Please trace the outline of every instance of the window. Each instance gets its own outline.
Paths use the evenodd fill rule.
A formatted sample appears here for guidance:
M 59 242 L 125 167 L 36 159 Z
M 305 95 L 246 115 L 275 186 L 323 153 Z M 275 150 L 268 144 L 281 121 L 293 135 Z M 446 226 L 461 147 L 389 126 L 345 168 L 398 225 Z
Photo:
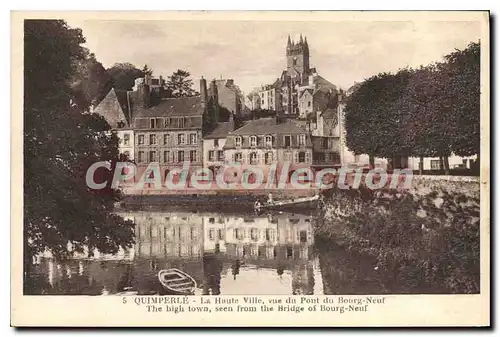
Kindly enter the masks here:
M 183 162 L 184 160 L 184 151 L 178 151 L 177 156 L 177 161 L 179 162 Z
M 197 135 L 194 133 L 193 133 L 189 135 L 189 143 L 192 144 L 196 144 L 197 142 Z
M 164 163 L 169 163 L 171 160 L 170 155 L 170 151 L 164 151 Z
M 305 152 L 299 152 L 298 157 L 298 161 L 299 163 L 303 163 L 306 162 L 306 156 Z
M 150 121 L 150 128 L 155 128 L 156 124 L 156 120 L 153 118 L 151 118 Z
M 239 240 L 243 239 L 243 234 L 241 230 L 237 228 L 235 228 L 234 231 L 234 237 Z
M 190 153 L 190 162 L 195 162 L 196 160 L 197 155 L 197 151 L 195 150 L 191 150 Z
M 149 138 L 150 142 L 150 145 L 155 145 L 156 143 L 156 135 L 152 134 L 151 134 Z
M 145 151 L 139 151 L 138 156 L 138 161 L 139 163 L 143 163 L 145 161 L 144 152 Z
M 266 136 L 265 139 L 265 143 L 267 147 L 272 147 L 272 136 Z
M 178 118 L 178 124 L 179 128 L 184 128 L 184 118 Z
M 217 151 L 217 160 L 219 161 L 223 161 L 224 159 L 224 152 L 222 150 L 218 150 L 220 151 Z
M 214 155 L 215 151 L 211 150 L 210 150 L 208 154 L 208 160 L 210 161 L 214 161 Z
M 138 135 L 138 145 L 143 145 L 144 143 L 144 135 Z
M 257 146 L 257 137 L 255 136 L 251 136 L 250 139 L 250 146 L 254 147 Z
M 273 156 L 272 152 L 267 152 L 265 155 L 265 164 L 271 164 L 273 159 Z
M 170 143 L 170 136 L 169 134 L 165 134 L 163 138 L 163 141 L 164 145 L 169 145 Z
M 284 158 L 285 162 L 291 162 L 291 152 L 288 151 L 284 153 Z
M 329 145 L 328 140 L 327 138 L 323 138 L 322 141 L 322 145 L 323 149 L 328 149 L 329 146 L 327 145 Z
M 256 228 L 252 228 L 251 231 L 251 240 L 256 241 L 258 240 L 258 230 Z
M 152 85 L 159 85 L 159 79 L 152 79 L 151 82 Z
M 466 159 L 462 159 L 462 166 L 460 167 L 467 168 L 467 164 L 468 160 Z
M 240 147 L 242 144 L 242 138 L 240 137 L 236 137 L 235 139 L 235 143 L 237 147 Z
M 431 166 L 431 170 L 439 170 L 440 168 L 440 160 L 431 160 L 430 162 Z
M 250 152 L 250 164 L 257 164 L 257 154 L 256 152 L 252 152 L 251 154 Z
M 242 162 L 242 153 L 239 152 L 235 154 L 235 162 L 240 163 Z
M 218 147 L 219 145 L 219 139 L 214 139 L 214 147 Z
M 308 101 L 308 107 L 311 107 L 311 101 Z
M 150 151 L 149 154 L 149 160 L 150 162 L 154 162 L 158 161 L 156 159 L 156 151 Z
M 293 59 L 293 64 L 294 66 L 297 65 L 297 59 L 295 56 Z
M 185 135 L 183 134 L 178 134 L 178 145 L 185 144 Z
M 284 146 L 287 147 L 291 147 L 291 136 L 284 136 Z
M 209 240 L 213 241 L 215 238 L 215 229 L 211 228 L 210 230 L 209 228 Z
M 128 134 L 124 134 L 124 145 L 130 145 L 130 134 L 126 133 Z
M 299 135 L 299 144 L 300 146 L 304 146 L 305 144 L 305 142 L 306 138 L 304 134 L 300 134 L 302 135 Z

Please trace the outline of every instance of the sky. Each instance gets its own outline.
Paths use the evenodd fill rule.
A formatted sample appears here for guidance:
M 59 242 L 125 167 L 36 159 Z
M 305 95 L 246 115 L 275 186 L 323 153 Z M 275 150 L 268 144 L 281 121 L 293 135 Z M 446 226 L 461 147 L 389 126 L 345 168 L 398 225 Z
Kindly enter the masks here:
M 347 89 L 354 84 L 380 72 L 393 71 L 409 66 L 416 67 L 438 61 L 456 48 L 463 49 L 470 42 L 480 40 L 480 22 L 471 21 L 301 21 L 142 21 L 66 20 L 70 26 L 81 28 L 86 39 L 86 45 L 107 69 L 115 63 L 129 62 L 140 68 L 146 63 L 153 71 L 153 75 L 166 77 L 179 68 L 190 72 L 197 86 L 202 75 L 205 79 L 230 78 L 246 93 L 263 84 L 271 84 L 286 67 L 285 49 L 288 35 L 297 41 L 300 35 L 307 36 L 310 50 L 310 66 L 316 68 L 319 74 L 340 88 Z

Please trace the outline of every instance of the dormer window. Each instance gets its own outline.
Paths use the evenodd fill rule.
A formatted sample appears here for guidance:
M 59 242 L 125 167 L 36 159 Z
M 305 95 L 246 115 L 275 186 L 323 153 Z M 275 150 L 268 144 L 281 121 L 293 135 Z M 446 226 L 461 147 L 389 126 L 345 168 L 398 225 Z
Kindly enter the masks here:
M 267 147 L 272 147 L 272 136 L 269 136 L 269 135 L 265 137 L 265 143 Z
M 256 147 L 257 145 L 257 137 L 255 136 L 251 136 L 250 139 L 250 146 L 252 147 Z
M 235 144 L 237 147 L 241 147 L 242 143 L 242 138 L 238 136 L 238 137 L 235 138 Z
M 305 140 L 306 138 L 304 134 L 300 134 L 299 137 L 299 145 L 301 146 L 305 146 Z

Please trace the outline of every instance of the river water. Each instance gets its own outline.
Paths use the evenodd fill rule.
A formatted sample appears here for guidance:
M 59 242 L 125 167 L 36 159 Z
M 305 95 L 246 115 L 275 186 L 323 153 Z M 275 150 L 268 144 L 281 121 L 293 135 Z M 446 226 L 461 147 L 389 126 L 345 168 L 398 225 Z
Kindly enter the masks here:
M 313 229 L 314 212 L 298 214 L 288 213 L 258 214 L 233 211 L 221 212 L 195 212 L 188 210 L 149 210 L 123 211 L 121 215 L 136 222 L 136 243 L 133 248 L 114 255 L 104 255 L 97 253 L 91 260 L 85 256 L 78 256 L 67 262 L 59 263 L 50 258 L 40 258 L 31 275 L 28 286 L 29 294 L 74 295 L 113 295 L 129 289 L 140 294 L 155 294 L 158 289 L 157 271 L 170 268 L 177 268 L 190 274 L 197 282 L 197 294 L 246 295 L 341 294 L 384 293 L 383 287 L 370 281 L 370 274 L 374 272 L 369 263 L 348 259 L 326 245 L 317 245 Z

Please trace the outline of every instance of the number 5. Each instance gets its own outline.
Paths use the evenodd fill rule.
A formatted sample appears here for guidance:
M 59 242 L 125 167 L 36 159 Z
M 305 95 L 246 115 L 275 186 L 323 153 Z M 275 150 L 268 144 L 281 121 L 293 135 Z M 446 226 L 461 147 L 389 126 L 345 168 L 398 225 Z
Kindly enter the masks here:
M 127 302 L 126 297 L 123 297 L 123 304 L 126 304 Z

